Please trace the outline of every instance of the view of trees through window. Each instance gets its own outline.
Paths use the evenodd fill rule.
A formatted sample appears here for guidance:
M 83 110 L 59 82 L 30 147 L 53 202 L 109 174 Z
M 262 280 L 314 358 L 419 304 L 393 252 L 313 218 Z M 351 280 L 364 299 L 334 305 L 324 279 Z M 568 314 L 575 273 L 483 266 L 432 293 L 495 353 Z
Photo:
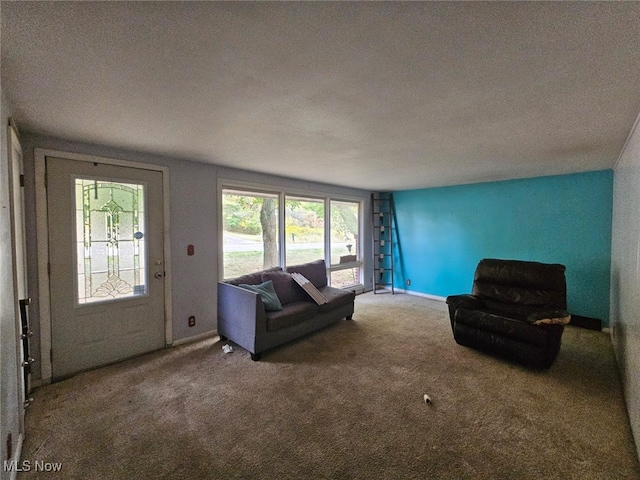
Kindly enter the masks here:
M 355 202 L 335 201 L 331 201 L 330 205 L 331 219 L 331 264 L 348 263 L 354 261 L 359 257 L 358 253 L 359 208 L 359 204 Z
M 230 278 L 279 265 L 281 242 L 284 238 L 285 265 L 293 265 L 325 258 L 325 248 L 327 236 L 331 247 L 330 260 L 332 265 L 331 282 L 333 286 L 344 286 L 359 283 L 359 266 L 352 263 L 359 261 L 358 242 L 359 216 L 359 202 L 329 201 L 330 215 L 329 229 L 325 224 L 325 199 L 291 196 L 284 197 L 284 235 L 280 238 L 280 196 L 276 193 L 263 193 L 223 189 L 222 196 L 223 235 L 223 278 Z
M 277 195 L 240 192 L 225 190 L 222 195 L 224 278 L 230 278 L 279 265 L 278 205 L 279 201 Z
M 285 223 L 286 265 L 294 265 L 324 258 L 324 200 L 319 200 L 286 196 L 285 205 Z
M 359 204 L 355 202 L 337 201 L 332 200 L 330 203 L 331 231 L 331 265 L 342 265 L 346 266 L 360 260 L 359 249 Z M 360 282 L 360 266 L 348 266 L 350 267 L 331 271 L 330 280 L 332 286 L 347 286 L 356 284 Z

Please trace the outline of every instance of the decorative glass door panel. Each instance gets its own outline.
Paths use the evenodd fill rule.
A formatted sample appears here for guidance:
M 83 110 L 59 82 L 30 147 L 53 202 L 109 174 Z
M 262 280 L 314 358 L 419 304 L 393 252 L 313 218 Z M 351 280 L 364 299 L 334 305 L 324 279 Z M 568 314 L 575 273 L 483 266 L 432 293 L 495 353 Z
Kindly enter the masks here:
M 124 183 L 84 178 L 75 178 L 76 265 L 77 305 L 107 301 L 138 296 L 147 295 L 147 256 L 145 214 L 145 184 Z

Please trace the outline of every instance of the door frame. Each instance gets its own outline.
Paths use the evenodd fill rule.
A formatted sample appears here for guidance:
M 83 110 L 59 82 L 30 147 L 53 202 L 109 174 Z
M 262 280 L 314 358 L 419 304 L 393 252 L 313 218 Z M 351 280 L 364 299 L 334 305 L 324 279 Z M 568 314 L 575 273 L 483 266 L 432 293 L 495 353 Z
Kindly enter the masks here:
M 159 171 L 163 174 L 163 201 L 165 277 L 164 305 L 165 313 L 165 346 L 169 346 L 173 343 L 172 332 L 171 269 L 169 207 L 169 167 L 111 158 L 39 148 L 35 148 L 34 152 L 35 174 L 36 220 L 38 262 L 37 269 L 38 275 L 41 379 L 42 384 L 50 383 L 52 376 L 52 364 L 51 360 L 52 344 L 52 330 L 49 267 L 49 236 L 46 179 L 46 157 L 54 157 L 72 160 L 112 165 L 146 170 Z
M 28 297 L 28 279 L 25 225 L 26 227 L 24 188 L 24 156 L 18 131 L 11 119 L 7 128 L 7 160 L 8 172 L 3 172 L 8 175 L 8 191 L 10 216 L 11 246 L 13 289 L 11 293 L 13 297 L 15 340 L 17 387 L 17 401 L 21 408 L 18 415 L 18 439 L 13 453 L 19 460 L 25 429 L 25 414 L 26 402 L 24 373 L 23 368 L 24 354 L 22 346 L 22 325 L 19 301 Z M 16 202 L 20 202 L 20 217 L 16 213 Z M 22 286 L 25 292 L 19 292 Z

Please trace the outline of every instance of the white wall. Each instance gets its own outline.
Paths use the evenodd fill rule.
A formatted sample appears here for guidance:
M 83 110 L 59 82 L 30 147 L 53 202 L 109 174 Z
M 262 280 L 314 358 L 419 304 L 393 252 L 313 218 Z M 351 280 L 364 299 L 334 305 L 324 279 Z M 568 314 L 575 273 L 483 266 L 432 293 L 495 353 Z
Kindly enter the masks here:
M 359 197 L 365 199 L 365 226 L 369 208 L 369 192 L 353 189 L 272 176 L 155 155 L 110 148 L 103 146 L 83 144 L 32 134 L 25 134 L 23 143 L 25 176 L 25 206 L 27 219 L 35 219 L 34 148 L 43 148 L 167 166 L 169 171 L 171 267 L 173 331 L 173 341 L 215 330 L 217 321 L 217 296 L 218 266 L 217 179 L 221 178 L 303 191 L 321 192 L 330 195 L 343 195 Z M 32 343 L 34 353 L 39 356 L 40 349 L 39 336 L 37 264 L 36 225 L 34 221 L 27 220 L 29 280 L 29 292 L 34 301 L 30 310 L 34 312 L 30 318 L 34 335 Z M 372 284 L 370 269 L 365 269 L 365 286 Z M 190 315 L 196 316 L 196 327 L 188 327 L 187 320 Z M 187 247 L 191 243 L 195 248 L 195 256 L 187 256 Z M 34 366 L 34 379 L 40 378 L 39 361 Z M 371 237 L 370 229 L 364 229 L 364 240 Z M 371 257 L 370 248 L 362 252 L 365 259 Z
M 0 463 L 7 459 L 7 437 L 11 433 L 12 441 L 12 460 L 16 459 L 16 448 L 19 442 L 21 425 L 24 412 L 21 402 L 19 389 L 23 387 L 18 375 L 18 360 L 20 356 L 17 349 L 16 310 L 17 301 L 14 287 L 9 186 L 9 171 L 6 128 L 11 111 L 5 92 L 0 88 L 0 129 L 1 133 L 0 138 L 0 367 L 1 371 L 0 396 Z M 9 472 L 1 471 L 0 478 L 9 478 Z
M 612 339 L 623 383 L 626 402 L 637 449 L 640 457 L 640 125 L 637 121 L 614 171 L 611 291 L 611 319 Z

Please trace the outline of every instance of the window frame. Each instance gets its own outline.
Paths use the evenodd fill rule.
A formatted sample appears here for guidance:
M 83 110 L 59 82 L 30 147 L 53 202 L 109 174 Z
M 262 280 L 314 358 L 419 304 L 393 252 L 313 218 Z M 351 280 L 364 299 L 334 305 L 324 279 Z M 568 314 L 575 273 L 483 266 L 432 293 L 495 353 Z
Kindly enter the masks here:
M 279 250 L 278 254 L 279 266 L 286 269 L 286 251 L 287 247 L 286 230 L 286 198 L 290 197 L 313 200 L 321 200 L 324 204 L 324 260 L 327 267 L 326 272 L 327 281 L 330 286 L 332 272 L 354 268 L 359 268 L 359 276 L 357 283 L 343 287 L 348 289 L 357 288 L 364 288 L 364 273 L 365 263 L 363 255 L 365 245 L 363 232 L 365 227 L 363 215 L 366 198 L 360 197 L 308 190 L 240 181 L 231 179 L 219 178 L 217 187 L 218 245 L 218 279 L 224 280 L 224 274 L 223 205 L 222 196 L 227 189 L 238 193 L 270 195 L 278 196 L 278 221 L 279 225 L 278 238 Z M 339 264 L 331 264 L 331 201 L 350 202 L 358 205 L 358 241 L 357 245 L 358 259 L 354 262 Z
M 287 266 L 286 258 L 287 256 L 287 247 L 288 243 L 286 227 L 286 200 L 296 200 L 312 202 L 317 201 L 318 203 L 322 202 L 323 206 L 323 228 L 324 232 L 323 237 L 323 256 L 327 265 L 327 250 L 328 246 L 327 239 L 327 227 L 326 223 L 327 217 L 327 202 L 326 198 L 322 196 L 312 195 L 291 194 L 291 192 L 283 191 L 284 197 L 283 202 L 283 237 L 284 243 L 282 248 L 283 260 L 280 266 L 284 268 Z

